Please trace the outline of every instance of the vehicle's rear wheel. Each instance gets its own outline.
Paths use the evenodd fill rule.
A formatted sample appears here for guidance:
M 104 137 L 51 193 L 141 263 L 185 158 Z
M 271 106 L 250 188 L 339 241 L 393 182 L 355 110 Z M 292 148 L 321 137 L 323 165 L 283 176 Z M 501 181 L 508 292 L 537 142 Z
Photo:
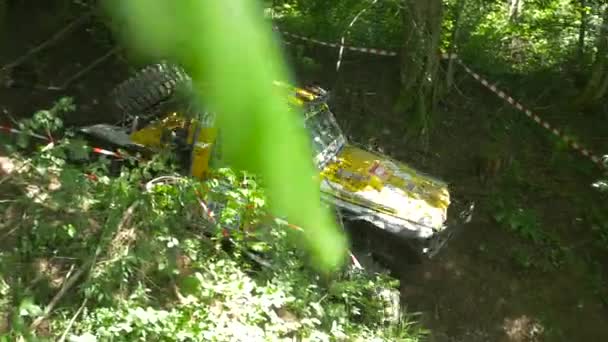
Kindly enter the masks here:
M 165 104 L 170 103 L 175 99 L 178 93 L 188 93 L 191 88 L 191 79 L 184 69 L 177 65 L 166 62 L 161 62 L 147 66 L 138 72 L 133 76 L 120 84 L 110 93 L 111 99 L 123 117 L 121 124 L 125 125 L 130 124 L 136 116 L 140 122 L 146 122 L 156 119 L 166 113 Z

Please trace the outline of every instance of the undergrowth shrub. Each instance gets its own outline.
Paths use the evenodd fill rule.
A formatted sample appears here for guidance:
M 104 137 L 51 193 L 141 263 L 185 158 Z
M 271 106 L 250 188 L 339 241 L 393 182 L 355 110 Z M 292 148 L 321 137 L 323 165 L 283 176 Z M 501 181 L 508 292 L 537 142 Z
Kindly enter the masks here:
M 63 136 L 41 144 L 22 135 L 16 137 L 20 143 L 9 148 L 10 157 L 1 160 L 16 167 L 1 180 L 0 221 L 0 341 L 59 339 L 63 335 L 71 341 L 265 341 L 292 340 L 331 341 L 337 340 L 416 341 L 425 333 L 399 311 L 395 314 L 395 292 L 399 282 L 385 275 L 347 269 L 330 277 L 320 276 L 310 268 L 305 254 L 293 244 L 301 233 L 267 214 L 263 187 L 252 175 L 219 168 L 205 183 L 182 176 L 163 152 L 148 161 L 126 159 L 117 175 L 110 174 L 110 160 L 90 155 L 87 143 L 68 130 L 61 132 L 60 109 L 41 112 L 19 126 L 25 132 L 41 131 L 50 136 Z M 62 101 L 57 105 L 72 110 L 71 102 Z

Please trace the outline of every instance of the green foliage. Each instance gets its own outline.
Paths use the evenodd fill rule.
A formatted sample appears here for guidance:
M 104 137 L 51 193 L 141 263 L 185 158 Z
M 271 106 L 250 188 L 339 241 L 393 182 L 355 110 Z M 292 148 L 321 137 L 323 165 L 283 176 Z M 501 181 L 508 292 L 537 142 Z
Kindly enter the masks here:
M 400 2 L 392 0 L 378 2 L 372 6 L 372 1 L 358 0 L 346 0 L 334 2 L 326 1 L 292 0 L 276 1 L 274 7 L 270 7 L 271 17 L 283 28 L 290 31 L 300 33 L 330 42 L 338 42 L 344 34 L 348 45 L 392 48 L 396 48 L 401 45 L 401 18 L 399 14 Z M 347 28 L 355 16 L 363 9 L 367 9 L 352 27 Z
M 163 157 L 139 162 L 139 167 L 123 167 L 116 177 L 109 176 L 107 158 L 91 159 L 83 165 L 71 164 L 66 156 L 74 141 L 72 132 L 65 132 L 64 137 L 56 140 L 54 145 L 44 150 L 36 149 L 27 156 L 19 149 L 11 157 L 14 162 L 28 166 L 10 175 L 11 181 L 0 185 L 2 192 L 11 200 L 0 203 L 3 216 L 0 231 L 3 237 L 0 259 L 0 334 L 8 340 L 56 339 L 66 331 L 70 340 L 88 341 L 107 340 L 231 341 L 288 340 L 295 338 L 318 341 L 343 340 L 418 341 L 424 333 L 397 309 L 394 296 L 399 282 L 383 274 L 372 275 L 347 268 L 328 279 L 319 276 L 306 260 L 306 254 L 293 243 L 304 234 L 272 218 L 269 214 L 263 184 L 245 172 L 219 168 L 207 182 L 181 177 Z M 29 329 L 31 323 L 42 315 L 47 304 L 71 276 L 82 268 L 84 272 L 45 320 L 47 329 Z M 37 127 L 49 127 L 44 123 L 53 122 L 63 126 L 56 116 L 39 115 L 27 123 Z M 11 316 L 11 331 L 2 327 Z M 86 177 L 84 171 L 95 174 L 95 178 Z
M 528 239 L 536 243 L 542 242 L 545 238 L 545 234 L 543 233 L 538 215 L 530 209 L 520 207 L 512 203 L 508 203 L 504 198 L 500 198 L 496 201 L 496 205 L 494 217 L 497 222 L 503 225 L 523 238 Z
M 503 2 L 491 1 L 493 2 L 468 0 L 465 12 L 464 34 L 459 41 L 460 52 L 467 57 L 475 60 L 476 64 L 491 72 L 508 71 L 528 71 L 550 67 L 569 59 L 575 50 L 578 37 L 578 27 L 580 20 L 577 8 L 578 1 L 559 0 L 536 2 L 525 2 L 523 10 L 515 21 L 511 18 L 507 4 Z
M 598 240 L 596 240 L 596 245 L 604 249 L 608 249 L 608 215 L 604 209 L 603 203 L 591 205 L 588 211 L 587 216 L 587 220 L 591 225 L 591 230 L 598 236 Z
M 322 296 L 317 285 L 303 285 L 306 278 L 294 277 L 290 274 L 259 282 L 245 273 L 239 265 L 232 261 L 205 259 L 195 266 L 205 269 L 205 273 L 196 272 L 190 276 L 188 297 L 185 302 L 168 308 L 142 307 L 139 302 L 124 301 L 120 307 L 109 309 L 101 308 L 88 314 L 80 324 L 83 331 L 95 332 L 96 336 L 118 340 L 129 340 L 146 339 L 243 341 L 248 340 L 282 340 L 293 334 L 316 340 L 354 338 L 371 338 L 378 337 L 377 329 L 382 330 L 382 318 L 378 319 L 372 316 L 380 312 L 374 305 L 353 305 L 362 296 L 375 294 L 364 287 L 367 281 L 356 279 L 346 283 L 339 295 Z M 396 336 L 381 332 L 385 339 L 407 337 L 405 331 Z M 359 322 L 367 325 L 371 322 L 378 322 L 378 326 L 362 326 Z M 352 306 L 345 311 L 345 303 Z M 348 317 L 356 320 L 350 323 Z
M 590 263 L 591 265 L 589 274 L 591 286 L 593 291 L 599 298 L 603 305 L 608 305 L 608 287 L 605 285 L 608 284 L 608 279 L 601 263 L 596 260 L 592 260 Z
M 18 137 L 16 145 L 22 148 L 26 148 L 35 142 L 39 142 L 39 139 L 33 142 L 31 134 L 40 133 L 45 137 L 50 137 L 50 132 L 58 130 L 62 128 L 62 123 L 60 118 L 63 114 L 71 112 L 75 109 L 75 106 L 72 98 L 68 97 L 64 97 L 54 103 L 53 107 L 47 110 L 41 110 L 34 113 L 31 118 L 19 121 L 16 127 L 18 129 L 22 132 Z M 11 144 L 4 147 L 11 149 Z
M 525 242 L 531 242 L 532 244 L 519 245 L 515 243 L 510 253 L 515 264 L 526 270 L 535 269 L 539 269 L 545 271 L 550 271 L 562 266 L 568 256 L 567 250 L 561 243 L 555 234 L 546 230 L 542 225 L 539 213 L 531 208 L 526 208 L 521 206 L 523 200 L 514 198 L 503 194 L 492 200 L 493 210 L 493 216 L 497 223 L 512 232 Z
M 548 69 L 572 60 L 577 50 L 582 11 L 579 1 L 560 0 L 540 1 L 526 1 L 522 11 L 516 19 L 511 18 L 508 4 L 500 1 L 465 0 L 463 12 L 458 23 L 459 33 L 456 39 L 459 54 L 485 73 L 498 75 L 510 72 L 521 72 Z M 327 41 L 337 42 L 344 33 L 348 25 L 360 10 L 369 6 L 371 1 L 345 0 L 334 2 L 302 0 L 273 1 L 274 6 L 269 4 L 268 16 L 288 30 Z M 403 43 L 402 21 L 400 12 L 406 10 L 400 1 L 382 1 L 369 8 L 348 33 L 347 40 L 353 45 L 398 49 Z M 459 0 L 444 0 L 446 10 L 443 25 L 441 49 L 446 50 L 452 42 L 452 32 L 456 25 L 456 14 L 459 9 Z M 599 12 L 596 3 L 590 2 L 585 9 L 588 13 L 589 29 L 584 43 L 591 46 L 595 42 L 593 38 L 599 24 Z M 580 63 L 586 66 L 592 58 L 592 49 L 585 49 L 586 53 Z
M 604 179 L 600 179 L 593 183 L 592 186 L 598 190 L 598 191 L 603 192 L 603 193 L 608 192 L 608 180 Z

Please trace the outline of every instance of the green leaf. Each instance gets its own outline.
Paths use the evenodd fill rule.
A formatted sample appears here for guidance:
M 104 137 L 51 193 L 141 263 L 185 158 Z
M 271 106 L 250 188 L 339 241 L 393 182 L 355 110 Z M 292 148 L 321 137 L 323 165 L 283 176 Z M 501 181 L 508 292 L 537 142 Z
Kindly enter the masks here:
M 36 317 L 42 314 L 42 309 L 37 305 L 36 305 L 31 297 L 25 297 L 21 302 L 19 306 L 19 315 L 21 316 Z
M 23 133 L 17 135 L 17 146 L 23 149 L 27 147 L 29 144 L 30 138 L 27 134 Z
M 70 238 L 72 238 L 74 237 L 76 232 L 76 228 L 71 224 L 68 224 L 64 226 L 64 229 Z
M 216 1 L 185 0 L 181 1 L 156 0 L 153 7 L 148 0 L 133 0 L 112 4 L 120 8 L 129 25 L 129 36 L 138 49 L 147 54 L 159 56 L 171 56 L 184 64 L 193 78 L 196 90 L 208 107 L 218 114 L 218 123 L 225 139 L 222 143 L 226 158 L 232 165 L 261 175 L 267 187 L 269 206 L 275 215 L 287 217 L 292 222 L 304 228 L 307 247 L 320 270 L 329 271 L 338 267 L 345 261 L 346 239 L 333 221 L 329 212 L 321 207 L 319 183 L 313 180 L 316 172 L 311 159 L 310 145 L 299 114 L 289 109 L 286 99 L 287 92 L 276 90 L 272 81 L 287 79 L 288 74 L 280 53 L 274 41 L 270 26 L 264 22 L 259 2 L 250 0 Z
M 88 160 L 90 156 L 90 151 L 85 141 L 81 140 L 73 140 L 68 143 L 66 147 L 69 154 L 71 158 L 78 160 Z

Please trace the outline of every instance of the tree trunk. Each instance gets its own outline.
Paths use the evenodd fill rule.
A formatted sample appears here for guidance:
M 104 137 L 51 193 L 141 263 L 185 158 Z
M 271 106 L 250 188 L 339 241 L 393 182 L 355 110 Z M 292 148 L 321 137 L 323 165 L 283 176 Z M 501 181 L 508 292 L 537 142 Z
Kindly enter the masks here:
M 442 0 L 404 0 L 402 14 L 404 38 L 401 65 L 401 94 L 399 104 L 399 110 L 416 113 L 411 127 L 420 128 L 422 134 L 427 133 L 430 121 L 430 115 L 434 110 L 438 95 L 438 85 L 439 47 L 441 35 L 443 8 Z
M 448 66 L 446 78 L 446 85 L 447 89 L 451 88 L 453 83 L 454 71 L 454 60 L 450 55 L 455 54 L 458 46 L 458 42 L 460 30 L 461 17 L 464 10 L 466 4 L 466 0 L 458 0 L 456 7 L 456 11 L 454 17 L 453 31 L 452 32 L 450 46 L 448 53 L 450 56 L 448 63 Z
M 579 28 L 578 47 L 578 54 L 579 62 L 582 62 L 584 58 L 585 46 L 585 40 L 587 28 L 587 19 L 588 15 L 586 5 L 587 7 L 587 0 L 580 0 L 581 10 L 581 24 Z
M 516 22 L 519 18 L 522 12 L 524 0 L 510 0 L 509 17 L 510 21 L 512 22 Z
M 4 40 L 6 39 L 6 34 L 8 27 L 7 23 L 8 13 L 8 1 L 2 0 L 0 0 L 0 42 L 1 46 L 7 46 L 4 44 L 8 43 Z
M 591 76 L 578 102 L 584 107 L 590 106 L 596 103 L 605 95 L 608 88 L 608 6 L 605 6 L 602 23 L 602 26 L 597 41 L 597 50 L 594 62 L 592 68 Z

